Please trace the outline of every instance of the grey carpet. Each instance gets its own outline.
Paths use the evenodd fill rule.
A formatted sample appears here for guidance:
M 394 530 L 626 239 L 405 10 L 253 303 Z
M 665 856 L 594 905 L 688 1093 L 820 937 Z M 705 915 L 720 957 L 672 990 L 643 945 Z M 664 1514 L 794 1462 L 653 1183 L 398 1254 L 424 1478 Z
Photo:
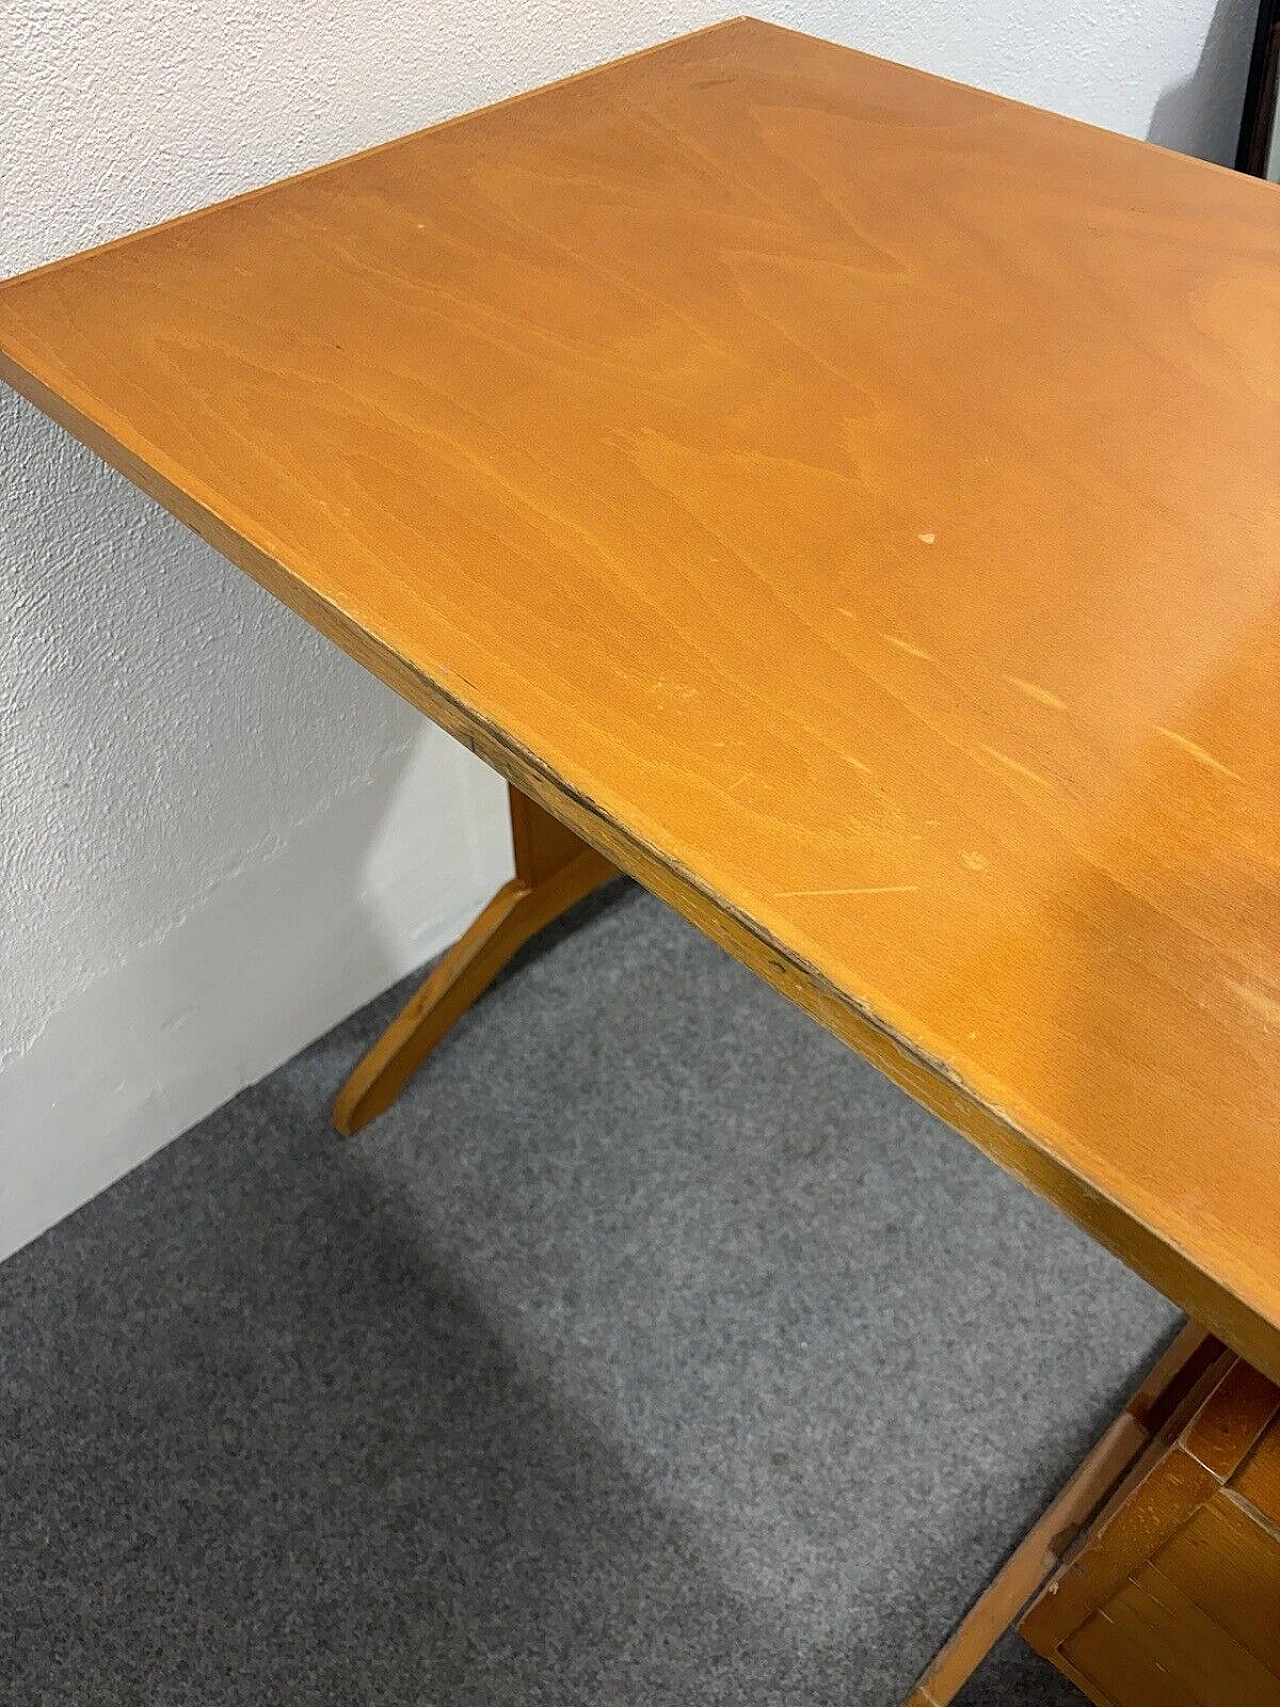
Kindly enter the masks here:
M 889 1707 L 1107 1419 L 1137 1368 L 1174 1327 L 1173 1311 L 1109 1258 L 656 902 L 616 885 L 539 939 L 453 1033 L 397 1108 L 350 1145 L 333 1139 L 326 1115 L 336 1085 L 406 992 L 390 992 L 0 1268 L 0 1701 L 9 1704 L 362 1704 Z M 1014 1639 L 1004 1642 L 963 1696 L 965 1707 L 1078 1707 L 1079 1697 Z

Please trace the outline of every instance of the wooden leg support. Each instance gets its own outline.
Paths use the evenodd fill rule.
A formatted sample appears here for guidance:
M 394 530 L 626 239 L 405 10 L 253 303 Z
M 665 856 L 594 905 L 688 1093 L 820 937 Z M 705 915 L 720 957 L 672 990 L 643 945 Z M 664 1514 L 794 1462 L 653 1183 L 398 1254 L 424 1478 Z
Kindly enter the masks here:
M 509 790 L 516 872 L 447 953 L 351 1073 L 335 1100 L 332 1121 L 340 1134 L 351 1136 L 389 1107 L 428 1054 L 529 938 L 618 872 L 608 860 L 513 787 Z
M 1116 1489 L 1206 1373 L 1222 1346 L 1193 1322 L 1187 1325 L 1083 1462 L 1050 1507 L 1023 1539 L 920 1678 L 904 1707 L 947 1707 L 1001 1635 L 1013 1625 L 1059 1564 L 1069 1546 Z

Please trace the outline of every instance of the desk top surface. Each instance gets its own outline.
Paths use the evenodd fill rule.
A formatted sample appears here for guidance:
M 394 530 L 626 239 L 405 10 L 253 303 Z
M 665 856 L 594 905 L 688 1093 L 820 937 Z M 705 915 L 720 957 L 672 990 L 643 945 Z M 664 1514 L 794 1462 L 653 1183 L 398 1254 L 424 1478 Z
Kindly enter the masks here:
M 1280 1373 L 1280 199 L 1274 187 L 762 24 L 740 20 L 47 268 L 0 287 L 0 373 L 370 666 L 747 959 L 1263 1365 Z

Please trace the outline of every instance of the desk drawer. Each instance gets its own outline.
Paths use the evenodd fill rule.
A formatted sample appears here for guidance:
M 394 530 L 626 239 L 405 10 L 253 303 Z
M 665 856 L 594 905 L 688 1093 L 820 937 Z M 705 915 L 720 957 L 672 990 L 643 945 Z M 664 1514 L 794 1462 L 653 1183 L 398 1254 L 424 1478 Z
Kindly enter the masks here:
M 1020 1622 L 1023 1635 L 1101 1707 L 1280 1707 L 1280 1390 L 1240 1360 L 1226 1358 L 1189 1406 L 1102 1512 Z

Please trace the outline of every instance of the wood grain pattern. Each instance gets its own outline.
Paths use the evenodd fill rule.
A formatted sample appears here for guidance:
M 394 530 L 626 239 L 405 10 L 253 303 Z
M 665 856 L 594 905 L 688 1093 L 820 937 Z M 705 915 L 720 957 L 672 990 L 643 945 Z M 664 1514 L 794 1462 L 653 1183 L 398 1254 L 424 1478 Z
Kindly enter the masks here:
M 1273 1375 L 1280 1368 L 1280 205 L 1272 187 L 758 23 L 736 22 L 0 286 L 0 373 L 610 858 L 656 890 Z
M 1099 1612 L 1072 1638 L 1070 1659 L 1064 1654 L 1057 1657 L 1058 1666 L 1097 1707 L 1181 1707 L 1206 1707 L 1202 1699 L 1183 1686 L 1153 1654 L 1144 1629 L 1133 1630 Z M 1100 1679 L 1105 1677 L 1108 1688 L 1101 1685 Z
M 1258 1514 L 1244 1503 L 1218 1493 L 1161 1549 L 1155 1561 L 1160 1576 L 1189 1597 L 1222 1631 L 1272 1673 L 1272 1690 L 1280 1697 L 1280 1534 L 1258 1521 Z
M 1105 1607 L 1179 1529 L 1192 1513 L 1210 1500 L 1219 1489 L 1217 1479 L 1172 1443 L 1150 1456 L 1140 1481 L 1126 1488 L 1101 1514 L 1075 1552 L 1020 1621 L 1019 1630 L 1040 1653 L 1056 1660 L 1057 1651 L 1099 1611 Z
M 1192 1388 L 1134 1474 L 1127 1476 L 1064 1564 L 1022 1618 L 1018 1627 L 1031 1643 L 1098 1701 L 1114 1707 L 1150 1707 L 1185 1701 L 1201 1707 L 1280 1707 L 1280 1531 L 1243 1491 L 1244 1473 L 1280 1427 L 1275 1412 L 1276 1390 L 1246 1366 L 1228 1356 Z
M 1186 1431 L 1183 1444 L 1186 1451 L 1224 1482 L 1234 1475 L 1280 1409 L 1280 1390 L 1269 1380 L 1243 1361 L 1237 1361 L 1224 1378 L 1214 1404 L 1205 1406 Z
M 1255 1507 L 1280 1535 L 1280 1419 L 1275 1419 L 1250 1455 L 1240 1467 L 1232 1481 L 1233 1490 Z M 1276 1635 L 1280 1638 L 1280 1624 Z
M 1065 1657 L 1119 1707 L 1168 1707 L 1173 1700 L 1209 1707 L 1280 1707 L 1280 1681 L 1239 1645 L 1155 1569 L 1147 1567 L 1122 1588 L 1103 1613 L 1095 1614 L 1086 1630 L 1063 1646 Z M 1150 1682 L 1136 1690 L 1131 1681 L 1135 1662 L 1148 1664 Z

